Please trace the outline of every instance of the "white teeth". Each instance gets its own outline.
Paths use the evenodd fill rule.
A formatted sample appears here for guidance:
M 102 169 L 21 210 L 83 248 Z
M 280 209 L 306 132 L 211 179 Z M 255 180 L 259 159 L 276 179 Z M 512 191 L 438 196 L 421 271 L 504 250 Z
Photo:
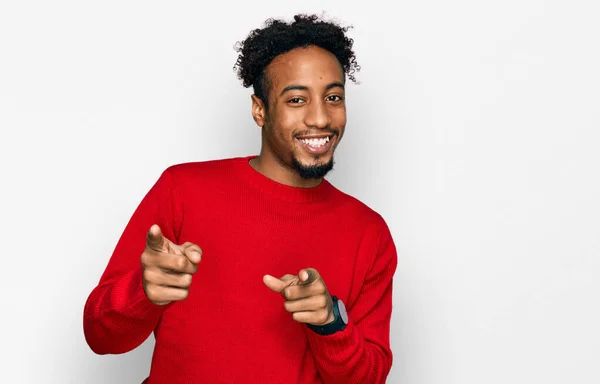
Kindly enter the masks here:
M 329 137 L 324 137 L 326 138 L 318 139 L 300 139 L 302 142 L 308 145 L 315 147 L 319 147 L 329 142 Z

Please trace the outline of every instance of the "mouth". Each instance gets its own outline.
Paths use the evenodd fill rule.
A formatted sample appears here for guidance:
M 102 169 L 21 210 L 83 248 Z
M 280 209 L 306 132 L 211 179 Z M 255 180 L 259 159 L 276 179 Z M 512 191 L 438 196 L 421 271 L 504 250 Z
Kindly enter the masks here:
M 295 140 L 299 143 L 301 148 L 302 148 L 309 153 L 315 155 L 323 154 L 327 152 L 332 148 L 334 140 L 335 134 L 330 134 L 328 135 L 320 135 L 300 137 L 296 137 Z

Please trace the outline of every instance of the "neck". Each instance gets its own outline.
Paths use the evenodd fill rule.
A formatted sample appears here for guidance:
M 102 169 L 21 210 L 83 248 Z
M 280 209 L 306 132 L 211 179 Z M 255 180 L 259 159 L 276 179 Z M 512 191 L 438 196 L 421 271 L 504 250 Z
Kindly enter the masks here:
M 292 169 L 280 163 L 274 156 L 270 156 L 262 149 L 260 155 L 249 162 L 253 169 L 262 174 L 270 179 L 282 184 L 294 187 L 305 188 L 313 188 L 321 184 L 323 178 L 317 179 L 303 179 Z

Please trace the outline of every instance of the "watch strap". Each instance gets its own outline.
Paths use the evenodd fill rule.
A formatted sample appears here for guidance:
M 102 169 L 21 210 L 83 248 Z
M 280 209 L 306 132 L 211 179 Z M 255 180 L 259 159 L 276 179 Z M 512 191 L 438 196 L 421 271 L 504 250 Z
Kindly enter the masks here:
M 333 322 L 323 325 L 318 325 L 306 324 L 308 328 L 318 334 L 323 335 L 330 335 L 341 331 L 345 329 L 346 325 L 343 320 L 340 314 L 338 304 L 338 300 L 339 300 L 336 296 L 332 296 L 332 306 L 334 317 Z

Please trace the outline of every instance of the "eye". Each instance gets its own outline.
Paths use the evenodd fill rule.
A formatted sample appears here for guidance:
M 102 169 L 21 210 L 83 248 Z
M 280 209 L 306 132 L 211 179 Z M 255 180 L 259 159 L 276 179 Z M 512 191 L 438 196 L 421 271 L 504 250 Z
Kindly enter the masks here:
M 340 102 L 344 99 L 339 95 L 329 95 L 328 97 L 327 95 L 327 100 L 333 102 Z
M 295 97 L 291 99 L 287 102 L 294 104 L 299 104 L 303 102 L 304 100 L 301 98 L 299 97 Z

